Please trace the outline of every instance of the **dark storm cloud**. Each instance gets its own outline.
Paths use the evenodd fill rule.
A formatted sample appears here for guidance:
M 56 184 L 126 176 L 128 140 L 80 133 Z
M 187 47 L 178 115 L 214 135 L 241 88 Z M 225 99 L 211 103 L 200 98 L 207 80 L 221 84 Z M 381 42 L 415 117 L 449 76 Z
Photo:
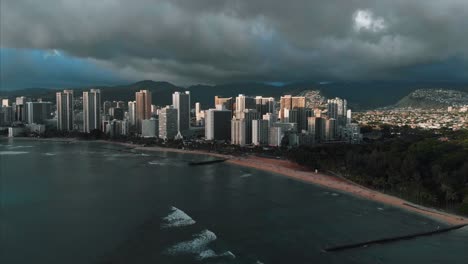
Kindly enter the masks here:
M 92 59 L 102 66 L 114 70 L 127 79 L 163 79 L 179 83 L 204 82 L 220 82 L 234 80 L 285 81 L 303 79 L 369 79 L 410 77 L 403 69 L 423 67 L 440 63 L 445 64 L 456 56 L 465 63 L 468 56 L 468 35 L 464 32 L 468 26 L 468 0 L 416 0 L 412 1 L 400 0 L 385 1 L 357 0 L 342 1 L 334 0 L 322 1 L 300 0 L 295 1 L 249 0 L 197 0 L 150 1 L 104 0 L 100 1 L 54 0 L 2 0 L 1 5 L 1 46 L 6 47 L 61 50 L 73 56 Z

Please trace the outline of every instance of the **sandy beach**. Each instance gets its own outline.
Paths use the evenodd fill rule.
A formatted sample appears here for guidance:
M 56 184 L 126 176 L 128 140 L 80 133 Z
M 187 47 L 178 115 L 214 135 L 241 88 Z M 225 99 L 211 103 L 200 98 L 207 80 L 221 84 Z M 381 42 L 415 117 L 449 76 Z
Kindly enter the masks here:
M 326 174 L 320 172 L 316 173 L 291 161 L 285 160 L 260 157 L 252 155 L 240 157 L 197 150 L 189 150 L 159 147 L 145 147 L 138 145 L 128 143 L 99 140 L 97 142 L 119 145 L 137 150 L 148 151 L 160 151 L 210 156 L 214 157 L 227 159 L 226 163 L 247 167 L 279 174 L 304 182 L 314 184 L 349 194 L 366 199 L 397 207 L 411 212 L 420 214 L 441 222 L 453 225 L 468 224 L 468 218 L 443 212 L 437 210 L 414 204 L 398 197 L 392 196 L 373 190 L 336 176 Z M 56 139 L 35 139 L 39 140 L 71 142 L 79 141 L 75 139 L 68 139 L 58 138 Z
M 225 162 L 232 164 L 247 167 L 279 174 L 304 182 L 313 184 L 350 194 L 355 196 L 393 206 L 412 212 L 424 215 L 440 222 L 453 225 L 468 224 L 468 218 L 443 212 L 422 206 L 413 204 L 403 199 L 385 194 L 365 187 L 339 177 L 320 173 L 313 172 L 293 162 L 287 160 L 266 158 L 251 155 L 244 157 L 239 157 L 196 150 L 190 150 L 176 149 L 157 147 L 145 147 L 124 143 L 111 142 L 128 147 L 132 147 L 137 150 L 156 151 L 163 151 L 190 154 L 207 155 L 215 157 L 229 159 Z

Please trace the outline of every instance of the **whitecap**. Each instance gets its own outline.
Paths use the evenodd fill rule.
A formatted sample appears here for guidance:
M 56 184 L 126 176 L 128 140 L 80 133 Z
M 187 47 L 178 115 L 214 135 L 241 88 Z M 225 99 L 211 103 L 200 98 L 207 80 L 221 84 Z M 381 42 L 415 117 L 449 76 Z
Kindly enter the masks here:
M 333 193 L 330 195 L 337 197 L 335 196 L 339 196 L 339 194 L 337 193 Z
M 44 153 L 44 155 L 49 156 L 54 156 L 58 154 L 54 153 Z
M 252 176 L 252 174 L 251 173 L 247 173 L 240 176 L 242 178 L 246 178 Z
M 170 247 L 165 250 L 165 253 L 171 255 L 184 254 L 197 253 L 199 254 L 207 249 L 207 245 L 217 239 L 217 236 L 212 231 L 204 230 L 199 233 L 193 236 L 194 237 L 192 240 L 181 242 Z
M 227 251 L 219 254 L 215 252 L 215 251 L 211 249 L 207 249 L 199 253 L 199 255 L 197 258 L 200 260 L 212 258 L 219 258 L 228 257 L 233 259 L 236 257 L 231 251 Z
M 161 228 L 165 228 L 178 227 L 192 225 L 196 223 L 192 218 L 183 211 L 175 207 L 171 207 L 171 213 L 162 219 L 164 223 L 161 224 Z
M 385 209 L 381 207 L 376 208 L 381 211 L 383 211 Z
M 18 151 L 0 151 L 0 155 L 16 155 L 27 154 L 30 152 Z

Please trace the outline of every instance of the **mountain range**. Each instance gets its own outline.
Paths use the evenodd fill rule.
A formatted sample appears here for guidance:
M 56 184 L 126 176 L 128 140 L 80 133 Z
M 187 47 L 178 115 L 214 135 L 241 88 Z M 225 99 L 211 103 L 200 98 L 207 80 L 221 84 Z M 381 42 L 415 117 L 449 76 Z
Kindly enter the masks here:
M 151 90 L 154 104 L 164 106 L 172 103 L 172 94 L 176 91 L 191 91 L 191 102 L 200 102 L 203 108 L 213 107 L 215 95 L 226 97 L 237 96 L 238 94 L 270 96 L 278 98 L 282 95 L 287 94 L 297 95 L 304 94 L 305 90 L 314 90 L 319 91 L 320 95 L 328 98 L 339 97 L 347 99 L 350 107 L 356 110 L 362 110 L 398 104 L 402 98 L 419 89 L 428 88 L 438 88 L 446 90 L 451 89 L 457 91 L 468 92 L 468 84 L 453 82 L 403 82 L 393 81 L 389 82 L 383 81 L 349 82 L 297 82 L 281 85 L 282 86 L 255 82 L 243 82 L 215 85 L 204 85 L 200 84 L 187 87 L 177 86 L 168 82 L 146 80 L 124 85 L 74 88 L 76 94 L 80 94 L 84 91 L 93 88 L 101 88 L 102 100 L 121 100 L 125 101 L 134 100 L 136 91 L 146 89 Z M 40 97 L 46 100 L 55 101 L 55 93 L 66 88 L 57 89 L 33 88 L 18 90 L 0 91 L 0 97 L 6 97 L 13 98 L 17 96 Z

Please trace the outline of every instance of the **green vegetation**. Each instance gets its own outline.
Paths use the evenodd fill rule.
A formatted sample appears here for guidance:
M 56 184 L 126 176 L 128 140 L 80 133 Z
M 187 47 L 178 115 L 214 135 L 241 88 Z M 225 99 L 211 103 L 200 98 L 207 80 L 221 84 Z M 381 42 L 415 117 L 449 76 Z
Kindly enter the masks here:
M 383 139 L 360 145 L 320 145 L 308 147 L 304 146 L 289 151 L 287 155 L 292 160 L 311 168 L 334 172 L 362 185 L 405 198 L 416 203 L 430 206 L 434 206 L 463 214 L 468 215 L 468 131 L 440 131 L 436 134 L 428 131 L 403 128 L 386 127 L 382 132 Z

